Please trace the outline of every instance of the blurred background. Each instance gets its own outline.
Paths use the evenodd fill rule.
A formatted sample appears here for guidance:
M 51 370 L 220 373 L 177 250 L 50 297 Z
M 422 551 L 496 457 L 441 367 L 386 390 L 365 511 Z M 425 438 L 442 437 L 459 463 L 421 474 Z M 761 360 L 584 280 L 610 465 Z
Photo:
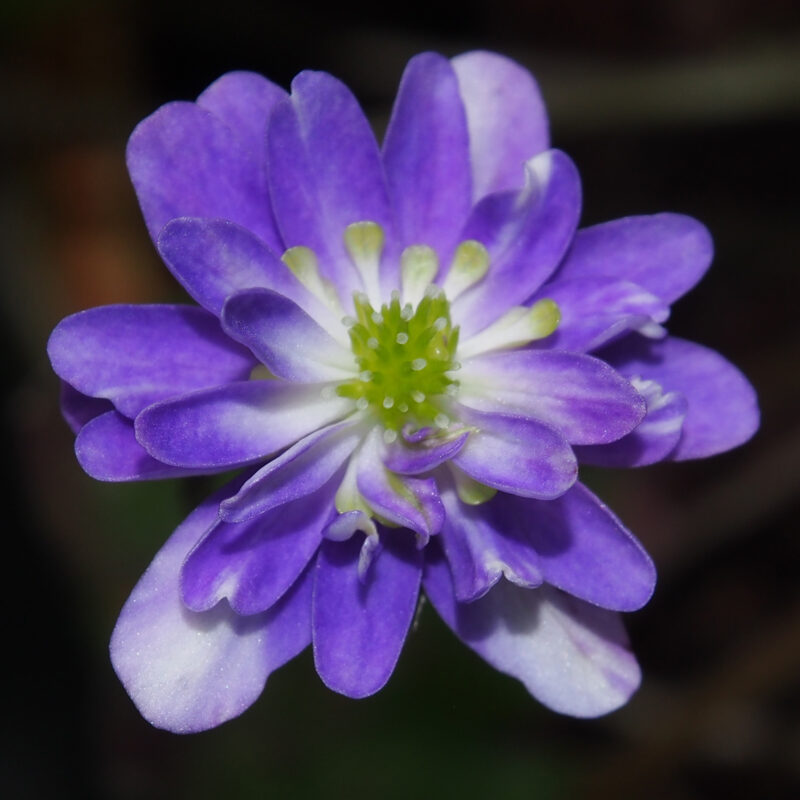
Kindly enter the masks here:
M 0 795 L 9 798 L 493 797 L 500 798 L 800 798 L 800 539 L 798 532 L 800 453 L 800 330 L 797 306 L 800 108 L 800 5 L 794 0 L 604 0 L 463 0 L 454 6 L 406 3 L 296 4 L 254 0 L 200 1 L 1 0 L 0 19 L 0 317 L 3 347 L 4 531 L 3 565 L 4 693 L 0 746 Z M 638 212 L 680 211 L 703 219 L 716 239 L 716 261 L 704 282 L 674 309 L 670 330 L 718 349 L 741 367 L 760 392 L 764 425 L 754 441 L 739 450 L 708 461 L 583 475 L 652 552 L 661 573 L 656 595 L 648 607 L 626 619 L 645 676 L 642 688 L 626 708 L 602 720 L 578 721 L 552 714 L 462 646 L 426 606 L 388 687 L 371 699 L 352 702 L 327 691 L 316 677 L 308 652 L 272 676 L 261 700 L 242 717 L 208 733 L 182 738 L 153 729 L 141 719 L 111 670 L 106 647 L 118 610 L 160 544 L 208 489 L 202 480 L 131 485 L 100 485 L 83 474 L 73 457 L 72 438 L 57 409 L 57 382 L 44 358 L 48 331 L 66 314 L 101 303 L 181 301 L 179 289 L 159 262 L 146 233 L 124 166 L 125 139 L 138 121 L 168 99 L 192 99 L 217 76 L 230 69 L 254 69 L 285 85 L 305 66 L 329 70 L 350 84 L 381 131 L 404 64 L 415 53 L 430 48 L 448 55 L 479 47 L 500 50 L 534 70 L 550 108 L 553 143 L 571 154 L 583 174 L 585 202 L 583 225 Z

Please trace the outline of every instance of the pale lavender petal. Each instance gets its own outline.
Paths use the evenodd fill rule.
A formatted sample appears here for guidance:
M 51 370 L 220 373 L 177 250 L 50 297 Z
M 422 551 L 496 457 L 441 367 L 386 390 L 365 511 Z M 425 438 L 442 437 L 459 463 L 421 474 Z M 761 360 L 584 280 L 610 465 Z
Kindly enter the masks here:
M 195 468 L 220 469 L 243 465 L 258 460 L 291 444 L 311 432 L 339 419 L 352 410 L 352 402 L 335 397 L 329 399 L 323 397 L 319 387 L 290 384 L 275 380 L 259 380 L 237 383 L 211 390 L 198 392 L 148 407 L 136 419 L 136 437 L 149 453 L 165 463 Z
M 683 424 L 688 408 L 686 397 L 679 392 L 664 392 L 655 381 L 634 379 L 633 383 L 645 399 L 647 406 L 647 414 L 633 432 L 610 444 L 576 447 L 575 452 L 580 462 L 608 467 L 636 467 L 648 465 L 663 460 L 672 453 L 681 438 Z
M 250 289 L 232 295 L 225 303 L 222 314 L 223 327 L 229 336 L 245 345 L 268 367 L 272 374 L 290 381 L 312 383 L 344 380 L 355 377 L 358 368 L 352 353 L 340 344 L 303 310 L 291 300 L 278 293 L 265 289 Z
M 361 581 L 358 566 L 361 537 L 356 535 L 344 542 L 324 540 L 317 563 L 313 602 L 313 644 L 316 669 L 327 687 L 352 698 L 366 697 L 378 691 L 391 676 L 416 609 L 422 565 L 422 554 L 413 547 L 413 538 L 403 531 L 390 531 L 383 529 L 381 533 L 382 549 Z
M 455 57 L 451 62 L 456 73 L 468 123 L 473 183 L 473 199 L 478 200 L 489 193 L 520 188 L 524 182 L 524 162 L 550 147 L 547 115 L 538 85 L 530 73 L 512 60 L 491 52 L 475 51 Z
M 117 410 L 129 417 L 134 417 L 145 407 L 160 400 L 202 388 L 208 388 L 247 378 L 257 361 L 248 351 L 225 336 L 216 318 L 202 309 L 190 306 L 156 305 L 115 305 L 89 309 L 67 317 L 55 328 L 48 343 L 48 353 L 55 372 L 83 394 L 112 401 Z
M 470 602 L 484 595 L 501 577 L 528 588 L 539 586 L 544 581 L 535 549 L 529 545 L 522 545 L 513 538 L 503 535 L 503 526 L 497 524 L 497 505 L 510 495 L 497 495 L 490 501 L 476 506 L 463 504 L 450 486 L 442 491 L 442 498 L 446 511 L 446 519 L 440 534 L 443 548 L 452 574 L 455 596 L 459 602 Z
M 271 461 L 246 482 L 237 494 L 223 502 L 220 509 L 222 518 L 229 522 L 241 522 L 249 520 L 275 507 L 312 493 L 329 481 L 356 447 L 363 435 L 359 426 L 344 422 L 316 431 L 298 442 Z
M 262 159 L 257 159 L 230 128 L 213 114 L 192 103 L 176 102 L 165 105 L 138 125 L 129 139 L 127 151 L 128 168 L 150 233 L 154 241 L 165 224 L 178 217 L 200 217 L 228 219 L 252 231 L 277 252 L 282 249 L 273 224 Z
M 303 497 L 275 508 L 248 522 L 230 524 L 219 519 L 191 552 L 183 565 L 181 583 L 183 600 L 191 610 L 204 611 L 212 608 L 224 598 L 236 612 L 245 615 L 257 614 L 273 606 L 294 583 L 314 555 L 322 539 L 322 531 L 335 514 L 333 500 L 337 485 L 332 481 L 309 497 Z
M 60 406 L 63 417 L 73 432 L 77 434 L 84 425 L 96 417 L 114 409 L 110 401 L 87 396 L 77 390 L 65 381 L 60 380 Z
M 690 217 L 673 213 L 662 213 L 650 216 L 633 216 L 589 227 L 578 232 L 573 244 L 558 273 L 559 279 L 602 276 L 632 281 L 647 289 L 667 303 L 671 303 L 691 289 L 701 278 L 710 264 L 713 253 L 713 245 L 709 232 L 702 223 Z
M 241 714 L 258 698 L 269 674 L 304 649 L 310 641 L 311 574 L 307 572 L 273 609 L 257 616 L 240 617 L 224 602 L 205 614 L 188 611 L 181 601 L 178 583 L 181 565 L 190 550 L 216 518 L 218 504 L 228 490 L 228 486 L 199 506 L 178 528 L 158 554 L 133 591 L 121 613 L 110 642 L 111 658 L 115 671 L 143 716 L 156 727 L 179 733 L 204 731 Z
M 534 697 L 554 711 L 578 717 L 596 717 L 610 712 L 625 704 L 639 686 L 641 674 L 620 618 L 616 613 L 593 606 L 545 585 L 536 589 L 525 589 L 501 580 L 483 597 L 471 603 L 457 603 L 446 562 L 429 559 L 426 565 L 424 584 L 426 593 L 439 614 L 461 639 L 495 668 L 520 680 Z
M 429 435 L 417 442 L 409 442 L 402 436 L 386 448 L 386 453 L 383 459 L 384 465 L 391 471 L 402 474 L 417 474 L 429 471 L 448 460 L 458 453 L 465 443 L 470 432 L 462 432 L 457 431 L 439 435 Z
M 472 195 L 469 139 L 466 116 L 455 71 L 449 61 L 435 53 L 424 53 L 410 59 L 402 78 L 383 145 L 383 157 L 392 200 L 398 219 L 399 232 L 404 245 L 423 244 L 435 249 L 444 263 L 448 261 L 470 209 Z
M 182 218 L 172 221 L 163 228 L 157 243 L 161 256 L 173 274 L 195 300 L 219 317 L 226 299 L 235 292 L 258 287 L 274 290 L 293 300 L 316 318 L 330 318 L 330 313 L 295 277 L 284 263 L 256 235 L 240 226 L 225 220 Z
M 475 480 L 503 491 L 528 497 L 547 499 L 561 495 L 575 482 L 577 475 L 577 463 L 570 447 L 560 433 L 543 423 L 530 419 L 502 414 L 480 412 L 461 406 L 456 414 L 463 422 L 475 428 L 462 449 L 452 460 L 455 464 Z
M 559 306 L 560 318 L 558 327 L 553 334 L 535 343 L 536 348 L 589 352 L 607 344 L 625 334 L 654 322 L 663 323 L 669 317 L 669 307 L 660 299 L 636 284 L 628 281 L 597 277 L 588 277 L 565 280 L 558 279 L 542 287 L 533 298 L 534 302 L 544 298 L 552 299 Z
M 628 433 L 642 420 L 646 410 L 645 401 L 628 380 L 600 360 L 583 354 L 552 351 L 516 350 L 478 356 L 465 362 L 460 374 L 461 386 L 458 398 L 460 403 L 488 412 L 518 414 L 543 422 L 557 430 L 572 444 L 597 444 L 616 440 Z
M 438 533 L 444 520 L 444 511 L 435 481 L 431 478 L 419 479 L 394 475 L 383 464 L 384 451 L 379 427 L 374 427 L 357 456 L 356 481 L 360 493 L 374 511 L 386 519 L 400 526 L 409 528 L 417 533 L 423 545 L 431 535 Z
M 625 375 L 655 380 L 666 392 L 679 392 L 686 397 L 688 404 L 680 441 L 671 456 L 674 461 L 707 457 L 733 448 L 747 441 L 757 430 L 759 423 L 759 409 L 754 389 L 738 369 L 716 352 L 697 344 L 674 337 L 654 341 L 632 335 L 604 350 L 600 355 Z
M 268 133 L 268 151 L 270 190 L 277 221 L 287 247 L 300 245 L 312 248 L 319 258 L 320 268 L 327 277 L 333 280 L 345 301 L 360 284 L 358 275 L 351 263 L 344 246 L 344 232 L 347 225 L 362 221 L 374 221 L 383 227 L 390 243 L 393 237 L 393 220 L 378 147 L 371 129 L 355 98 L 345 85 L 326 73 L 306 71 L 299 74 L 292 83 L 292 98 L 278 104 L 271 118 Z M 383 259 L 387 266 L 392 259 Z
M 485 327 L 506 312 L 510 306 L 523 303 L 543 284 L 560 262 L 572 239 L 579 218 L 581 203 L 580 177 L 572 161 L 563 152 L 552 150 L 536 156 L 526 164 L 527 184 L 521 191 L 500 193 L 486 197 L 475 207 L 461 235 L 461 239 L 476 239 L 485 245 L 490 255 L 490 270 L 481 281 L 455 299 L 452 308 L 453 321 L 460 325 L 462 341 Z
M 75 442 L 75 452 L 80 465 L 92 477 L 98 480 L 115 482 L 160 479 L 207 473 L 214 471 L 207 469 L 192 469 L 167 465 L 150 456 L 135 438 L 133 421 L 113 410 L 102 414 L 89 421 L 80 429 Z

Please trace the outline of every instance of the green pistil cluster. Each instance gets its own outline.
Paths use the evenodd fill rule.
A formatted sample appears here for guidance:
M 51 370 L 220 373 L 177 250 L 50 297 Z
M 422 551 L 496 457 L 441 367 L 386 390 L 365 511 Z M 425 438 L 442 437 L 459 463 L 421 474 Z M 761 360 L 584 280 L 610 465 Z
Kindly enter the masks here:
M 437 403 L 436 397 L 454 393 L 458 384 L 446 374 L 460 366 L 454 361 L 458 340 L 458 328 L 452 326 L 448 303 L 441 289 L 430 285 L 415 310 L 409 303 L 401 307 L 399 293 L 394 292 L 390 303 L 376 312 L 365 295 L 359 293 L 354 296 L 355 318 L 346 318 L 353 353 L 360 370 L 358 378 L 340 384 L 337 388 L 338 395 L 353 399 L 360 410 L 371 409 L 380 419 L 389 435 L 397 434 L 408 421 L 418 425 L 433 424 L 442 428 L 448 427 L 449 420 Z

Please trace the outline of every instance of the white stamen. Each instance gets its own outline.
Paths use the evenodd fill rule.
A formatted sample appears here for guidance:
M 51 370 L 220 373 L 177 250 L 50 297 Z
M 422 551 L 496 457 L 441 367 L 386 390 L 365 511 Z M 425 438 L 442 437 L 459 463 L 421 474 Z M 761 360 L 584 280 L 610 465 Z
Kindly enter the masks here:
M 378 348 L 379 344 L 378 339 L 374 337 L 370 337 L 367 341 L 367 347 L 371 349 L 375 350 Z
M 369 406 L 369 402 L 366 397 L 361 396 L 356 401 L 356 407 L 362 411 L 366 410 Z
M 357 320 L 351 316 L 347 315 L 342 318 L 342 323 L 345 327 L 349 328 L 356 324 Z
M 415 358 L 411 363 L 411 369 L 415 371 L 420 371 L 424 369 L 427 365 L 426 359 L 422 358 Z
M 437 332 L 442 330 L 447 324 L 447 319 L 444 317 L 439 317 L 433 322 L 433 327 Z
M 372 380 L 373 376 L 373 372 L 370 370 L 364 370 L 359 373 L 359 379 L 364 382 L 368 382 Z
M 403 307 L 400 313 L 401 318 L 405 321 L 409 321 L 414 315 L 414 309 L 411 303 L 406 303 Z
M 398 409 L 401 413 L 405 413 L 407 412 L 409 408 L 407 404 L 405 403 L 401 403 L 399 404 L 398 405 Z
M 383 323 L 383 319 L 382 315 L 378 312 L 372 312 L 371 317 L 372 321 L 377 325 L 381 325 Z
M 417 403 L 422 403 L 426 399 L 426 395 L 422 392 L 417 390 L 411 392 L 412 399 Z
M 396 335 L 396 342 L 399 344 L 406 344 L 409 340 L 408 334 L 401 332 Z
M 448 273 L 443 285 L 443 289 L 451 301 L 482 279 L 489 269 L 489 255 L 484 245 L 475 240 L 467 240 L 458 244 Z
M 391 409 L 394 405 L 394 399 L 389 396 L 385 396 L 382 402 L 383 407 L 387 409 Z
M 389 429 L 384 429 L 383 434 L 383 438 L 386 443 L 391 444 L 397 440 L 398 436 L 397 430 Z
M 450 420 L 448 416 L 444 413 L 440 413 L 435 416 L 434 421 L 435 425 L 440 428 L 444 429 L 448 428 L 450 424 Z

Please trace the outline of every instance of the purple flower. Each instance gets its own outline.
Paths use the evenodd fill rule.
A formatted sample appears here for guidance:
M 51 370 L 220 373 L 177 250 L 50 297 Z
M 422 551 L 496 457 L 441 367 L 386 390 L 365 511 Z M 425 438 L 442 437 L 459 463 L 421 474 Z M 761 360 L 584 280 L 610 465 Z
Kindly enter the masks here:
M 641 678 L 617 612 L 641 608 L 653 591 L 655 572 L 647 553 L 615 516 L 577 479 L 579 462 L 622 467 L 708 456 L 745 442 L 759 424 L 755 395 L 744 377 L 717 353 L 665 334 L 669 305 L 699 280 L 712 258 L 711 238 L 701 223 L 677 213 L 627 218 L 577 231 L 581 198 L 578 172 L 566 154 L 549 148 L 547 121 L 538 88 L 526 70 L 498 55 L 475 51 L 450 60 L 431 53 L 414 57 L 405 71 L 382 149 L 348 88 L 326 73 L 304 72 L 293 81 L 291 95 L 254 73 L 227 73 L 191 103 L 169 103 L 141 123 L 130 138 L 127 161 L 149 231 L 170 271 L 199 304 L 97 307 L 65 319 L 52 334 L 49 349 L 82 468 L 100 480 L 140 480 L 242 469 L 240 476 L 197 508 L 166 542 L 123 609 L 110 645 L 114 667 L 142 714 L 156 726 L 182 732 L 205 730 L 239 714 L 256 699 L 270 673 L 312 643 L 317 672 L 329 687 L 351 697 L 371 695 L 389 680 L 415 613 L 421 588 L 456 635 L 498 669 L 516 677 L 547 707 L 578 716 L 602 715 L 626 702 Z

